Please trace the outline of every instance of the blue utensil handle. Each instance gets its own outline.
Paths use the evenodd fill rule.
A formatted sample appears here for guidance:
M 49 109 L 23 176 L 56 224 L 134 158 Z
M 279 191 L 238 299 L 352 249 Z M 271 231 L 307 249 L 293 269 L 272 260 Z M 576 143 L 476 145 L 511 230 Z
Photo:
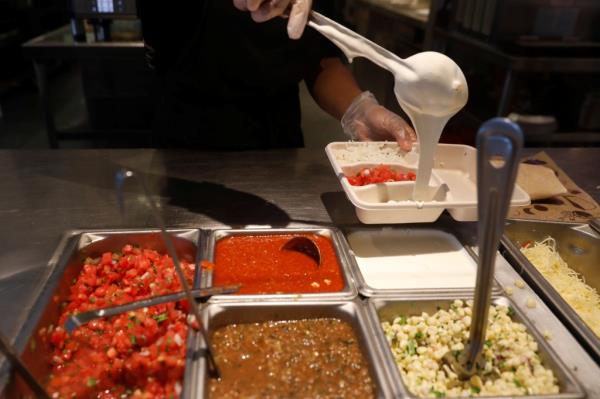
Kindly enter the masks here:
M 477 133 L 477 175 L 478 211 L 478 266 L 469 345 L 466 361 L 467 370 L 472 370 L 475 366 L 484 344 L 494 276 L 495 258 L 515 184 L 521 149 L 523 145 L 523 134 L 518 125 L 505 118 L 494 118 L 483 124 Z

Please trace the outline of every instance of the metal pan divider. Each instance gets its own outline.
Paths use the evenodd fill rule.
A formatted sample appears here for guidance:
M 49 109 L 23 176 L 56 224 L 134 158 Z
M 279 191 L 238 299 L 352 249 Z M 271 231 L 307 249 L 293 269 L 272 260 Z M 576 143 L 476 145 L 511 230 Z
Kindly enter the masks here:
M 47 265 L 46 274 L 36 289 L 36 298 L 31 309 L 30 313 L 23 322 L 15 340 L 15 347 L 20 350 L 24 351 L 28 340 L 35 335 L 35 331 L 45 308 L 50 301 L 59 282 L 56 275 L 58 270 L 62 271 L 66 268 L 69 258 L 65 258 L 63 253 L 75 251 L 77 247 L 78 238 L 81 233 L 79 230 L 68 230 L 62 236 Z

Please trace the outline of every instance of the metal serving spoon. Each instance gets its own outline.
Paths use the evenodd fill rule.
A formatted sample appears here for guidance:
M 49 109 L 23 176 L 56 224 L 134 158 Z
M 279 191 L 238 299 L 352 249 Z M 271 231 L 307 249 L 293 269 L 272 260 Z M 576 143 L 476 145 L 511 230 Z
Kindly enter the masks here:
M 460 355 L 456 356 L 450 351 L 443 356 L 443 361 L 448 364 L 461 379 L 467 379 L 484 367 L 481 355 L 487 329 L 496 254 L 515 183 L 520 151 L 523 144 L 523 136 L 520 127 L 506 118 L 495 118 L 488 121 L 479 129 L 477 137 L 477 149 L 478 231 L 478 265 L 469 341 Z
M 287 250 L 299 252 L 304 254 L 308 256 L 313 259 L 316 263 L 319 268 L 321 265 L 321 257 L 319 248 L 315 242 L 311 239 L 307 237 L 299 236 L 300 237 L 295 237 L 286 242 L 281 248 L 281 250 Z
M 85 312 L 70 316 L 66 321 L 64 325 L 65 330 L 70 333 L 76 328 L 95 319 L 114 316 L 135 310 L 160 304 L 182 300 L 187 297 L 187 293 L 183 291 L 173 293 L 164 295 L 150 297 L 145 299 L 130 302 L 126 304 L 103 308 Z M 191 294 L 196 298 L 203 299 L 216 295 L 232 294 L 238 292 L 241 285 L 229 285 L 225 286 L 221 286 L 191 290 Z
M 195 300 L 184 274 L 171 237 L 167 231 L 163 220 L 155 204 L 143 179 L 131 170 L 124 170 L 117 172 L 115 179 L 119 208 L 122 214 L 124 212 L 123 189 L 124 182 L 129 178 L 134 177 L 137 181 L 145 198 L 151 210 L 151 213 L 160 229 L 167 250 L 173 261 L 178 277 L 197 323 L 198 329 L 202 336 L 206 345 L 207 350 L 208 362 L 213 373 L 216 378 L 220 378 L 221 374 L 214 356 L 214 349 L 201 321 L 200 310 Z
M 50 399 L 50 397 L 41 384 L 37 380 L 21 360 L 17 352 L 4 335 L 0 332 L 0 349 L 5 355 L 15 368 L 29 386 L 37 398 L 46 399 Z
M 590 227 L 596 231 L 598 233 L 600 233 L 600 218 L 596 218 L 589 221 L 589 223 Z

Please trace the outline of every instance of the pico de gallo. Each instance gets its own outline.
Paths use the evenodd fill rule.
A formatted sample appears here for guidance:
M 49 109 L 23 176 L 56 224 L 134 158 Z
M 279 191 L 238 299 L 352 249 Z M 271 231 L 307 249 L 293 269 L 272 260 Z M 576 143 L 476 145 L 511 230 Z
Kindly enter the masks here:
M 185 301 L 164 304 L 133 311 L 106 319 L 94 320 L 69 334 L 62 327 L 70 315 L 95 309 L 123 304 L 150 296 L 164 294 L 182 289 L 171 258 L 152 250 L 125 245 L 120 253 L 107 252 L 97 259 L 86 259 L 81 272 L 74 280 L 57 325 L 40 329 L 39 334 L 42 341 L 52 349 L 51 372 L 46 388 L 53 398 L 178 398 L 182 388 L 181 382 L 185 365 L 185 343 L 187 335 L 187 313 L 189 304 Z M 181 265 L 187 280 L 192 282 L 195 265 L 181 260 Z
M 355 176 L 346 176 L 350 184 L 354 186 L 362 186 L 372 184 L 389 182 L 416 181 L 416 174 L 411 171 L 405 173 L 393 170 L 389 165 L 380 165 L 375 167 L 362 169 Z

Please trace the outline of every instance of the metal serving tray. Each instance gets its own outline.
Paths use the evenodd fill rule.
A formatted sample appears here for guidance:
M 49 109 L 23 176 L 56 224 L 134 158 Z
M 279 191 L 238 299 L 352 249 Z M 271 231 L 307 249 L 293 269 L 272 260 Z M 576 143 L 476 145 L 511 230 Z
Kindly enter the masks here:
M 449 223 L 437 222 L 436 224 L 430 225 L 414 225 L 398 227 L 382 227 L 377 228 L 361 227 L 345 229 L 344 234 L 347 240 L 353 234 L 383 234 L 386 232 L 397 232 L 408 233 L 413 232 L 426 234 L 429 232 L 440 233 L 444 235 L 450 235 L 449 239 L 456 240 L 471 259 L 466 260 L 474 262 L 473 287 L 447 287 L 439 285 L 433 288 L 431 284 L 426 288 L 427 282 L 423 287 L 415 288 L 383 288 L 370 286 L 367 282 L 359 266 L 356 258 L 357 254 L 352 248 L 352 245 L 348 242 L 349 253 L 348 257 L 352 273 L 360 294 L 367 297 L 380 297 L 404 295 L 434 295 L 439 292 L 454 293 L 462 293 L 473 290 L 475 285 L 475 278 L 477 267 L 477 256 L 472 248 L 472 239 L 470 230 L 461 225 L 461 230 L 457 230 L 457 222 Z M 415 249 L 408 247 L 403 247 L 400 240 L 397 246 L 398 251 L 403 255 L 411 255 Z M 493 294 L 501 294 L 502 290 L 498 283 L 494 279 L 493 286 Z M 422 279 L 425 281 L 432 278 L 431 274 L 423 273 Z
M 420 398 L 411 393 L 405 385 L 396 364 L 380 324 L 383 320 L 390 322 L 400 314 L 409 315 L 420 315 L 423 311 L 433 315 L 439 308 L 449 308 L 455 299 L 467 300 L 473 297 L 449 294 L 422 298 L 415 297 L 411 298 L 404 297 L 390 298 L 372 298 L 368 300 L 367 310 L 374 333 L 374 337 L 382 348 L 386 348 L 382 351 L 383 359 L 389 369 L 394 370 L 392 381 L 395 397 Z M 523 398 L 536 399 L 566 399 L 585 398 L 585 393 L 568 368 L 563 364 L 549 344 L 528 320 L 515 303 L 506 297 L 494 297 L 492 301 L 494 305 L 510 306 L 516 311 L 513 320 L 524 323 L 529 333 L 533 335 L 538 344 L 540 354 L 544 364 L 552 369 L 558 380 L 561 394 L 553 395 L 540 395 L 522 396 Z M 486 396 L 486 398 L 502 398 L 498 397 Z
M 380 398 L 388 398 L 392 397 L 387 373 L 381 359 L 381 352 L 372 336 L 368 320 L 365 314 L 363 304 L 357 301 L 290 302 L 283 301 L 254 303 L 245 301 L 241 302 L 232 302 L 208 304 L 204 310 L 203 317 L 203 323 L 210 336 L 214 330 L 226 325 L 236 323 L 251 323 L 278 320 L 294 320 L 316 318 L 337 318 L 351 325 L 359 341 L 362 352 L 369 366 L 370 373 L 377 390 L 376 395 Z M 196 379 L 192 381 L 192 387 L 191 398 L 206 398 L 208 379 L 206 357 L 200 357 L 194 366 L 194 374 Z M 196 349 L 197 354 L 203 352 L 204 344 L 197 344 Z M 201 342 L 198 335 L 195 342 Z
M 555 239 L 558 252 L 571 268 L 583 276 L 587 284 L 600 292 L 600 234 L 589 226 L 584 224 L 537 222 L 516 221 L 510 221 L 506 228 L 502 241 L 506 256 L 510 259 L 515 268 L 552 309 L 584 346 L 596 361 L 600 365 L 600 339 L 577 314 L 572 308 L 543 276 L 527 259 L 520 251 L 521 245 L 528 241 L 541 241 L 550 235 Z
M 354 299 L 358 294 L 357 290 L 351 275 L 349 263 L 348 249 L 344 239 L 339 230 L 332 228 L 288 228 L 284 229 L 244 229 L 232 230 L 228 229 L 216 230 L 208 237 L 207 245 L 208 249 L 206 257 L 209 261 L 214 261 L 214 255 L 216 243 L 218 240 L 228 236 L 241 235 L 265 235 L 286 234 L 309 233 L 317 234 L 329 238 L 333 244 L 341 270 L 342 277 L 344 281 L 344 286 L 341 291 L 328 293 L 273 294 L 253 295 L 217 295 L 210 298 L 209 303 L 229 301 L 237 301 L 246 300 L 255 302 L 276 300 L 277 301 L 289 300 L 304 301 L 318 300 L 321 301 L 326 299 L 337 300 L 343 299 L 348 300 Z M 206 285 L 212 285 L 212 276 L 208 273 Z
M 160 231 L 147 229 L 131 229 L 133 230 L 71 231 L 65 233 L 49 264 L 49 274 L 43 286 L 26 325 L 23 331 L 29 335 L 25 338 L 27 343 L 21 358 L 39 381 L 45 381 L 49 373 L 49 360 L 52 355 L 47 346 L 39 345 L 36 341 L 38 332 L 41 328 L 50 326 L 58 321 L 61 311 L 61 305 L 68 297 L 73 280 L 78 276 L 82 268 L 83 261 L 88 257 L 95 258 L 108 251 L 119 251 L 125 244 L 131 244 L 153 249 L 163 253 L 167 253 Z M 169 231 L 173 238 L 175 248 L 180 259 L 196 263 L 201 253 L 198 249 L 201 233 L 199 229 L 174 229 Z M 21 379 L 13 375 L 3 395 L 8 398 L 34 397 Z M 191 359 L 187 358 L 184 380 L 190 379 L 190 371 Z M 188 346 L 193 336 L 191 331 L 188 335 Z

